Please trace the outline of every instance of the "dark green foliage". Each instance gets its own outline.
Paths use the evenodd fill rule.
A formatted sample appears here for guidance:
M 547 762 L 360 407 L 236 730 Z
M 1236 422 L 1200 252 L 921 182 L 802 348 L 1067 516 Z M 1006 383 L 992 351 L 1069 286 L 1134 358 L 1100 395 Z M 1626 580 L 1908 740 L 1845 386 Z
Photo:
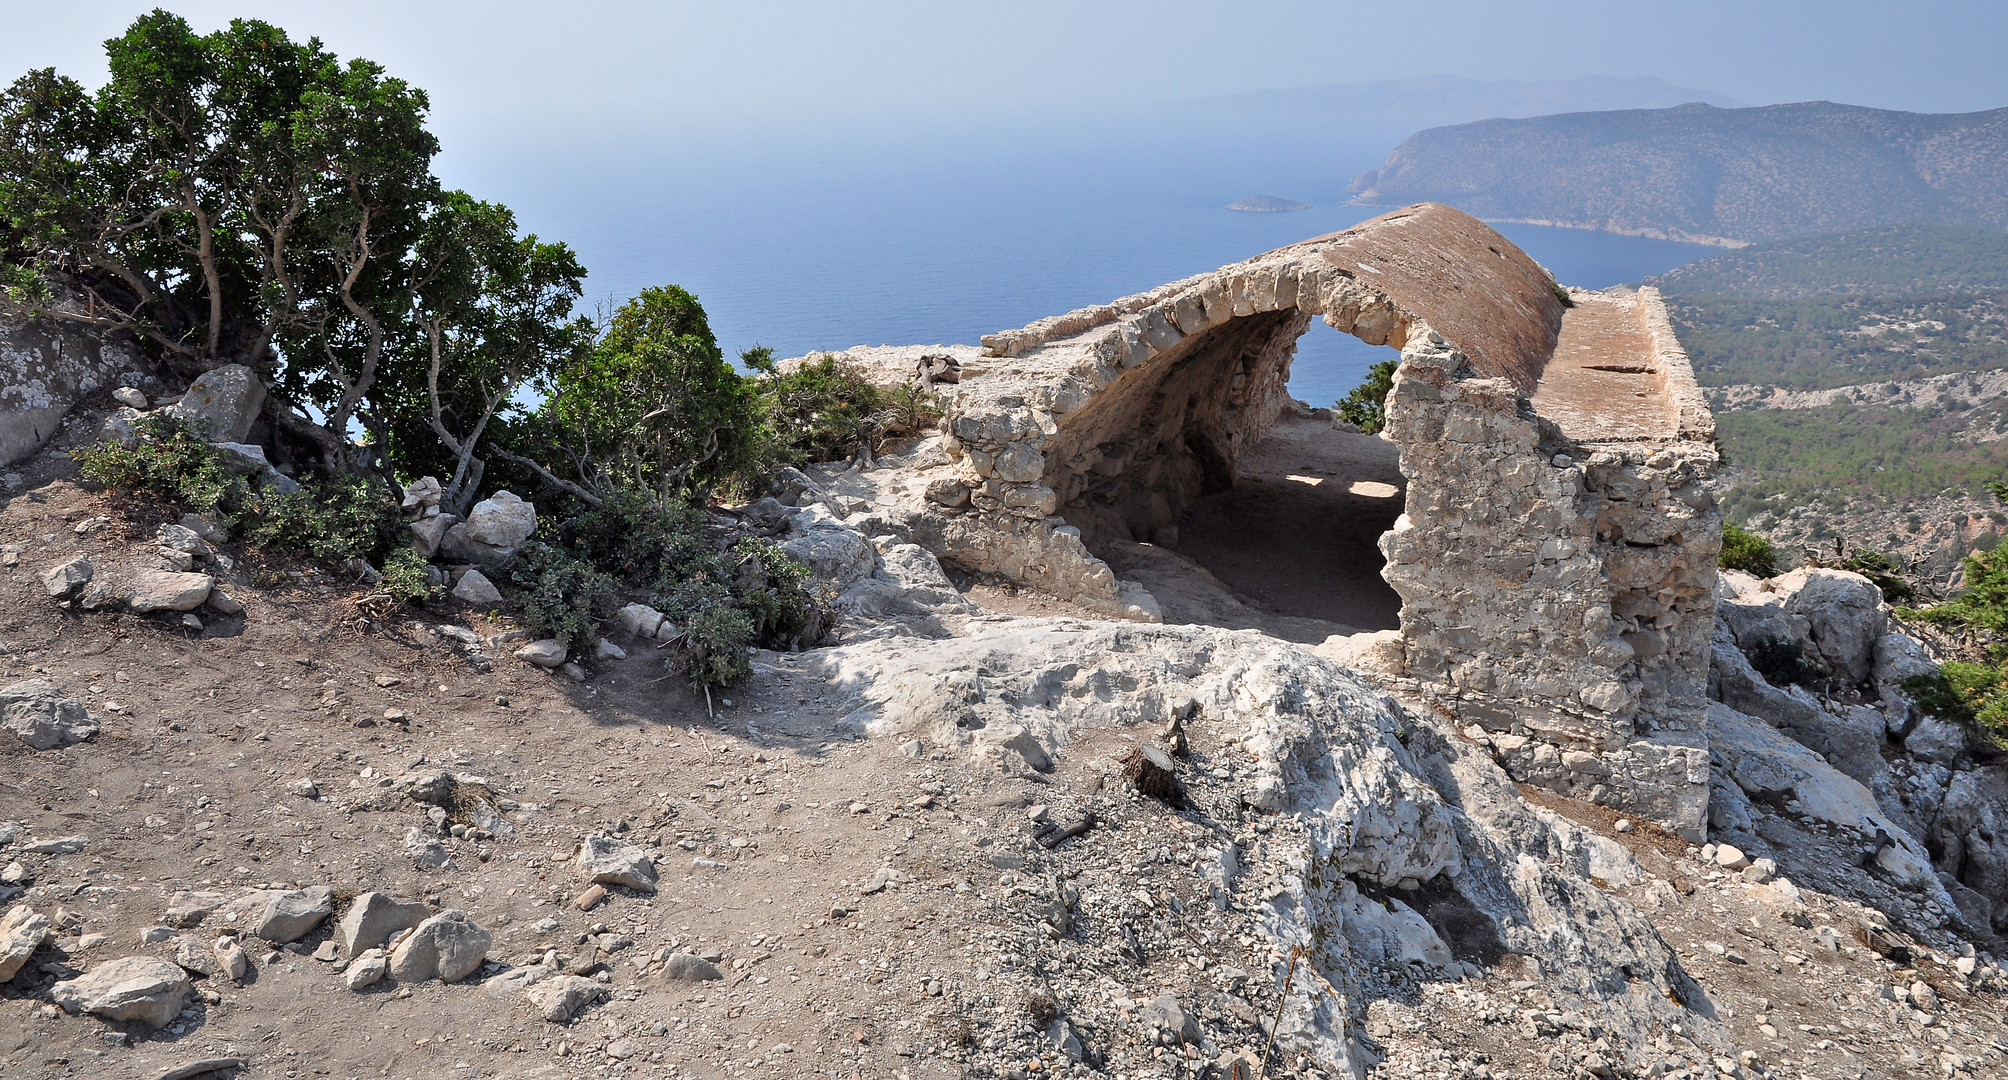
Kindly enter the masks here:
M 1365 379 L 1344 398 L 1335 403 L 1334 409 L 1340 419 L 1357 427 L 1365 434 L 1378 434 L 1385 423 L 1385 400 L 1392 387 L 1392 380 L 1398 366 L 1399 360 L 1390 360 L 1377 363 L 1371 367 Z
M 1950 661 L 1943 664 L 1939 674 L 1913 676 L 1903 680 L 1902 687 L 1927 714 L 1961 725 L 1996 748 L 2008 750 L 2008 673 L 2000 665 Z
M 439 589 L 431 583 L 428 561 L 412 547 L 405 545 L 392 550 L 384 561 L 379 589 L 390 596 L 397 605 L 428 599 Z
M 653 492 L 658 503 L 689 496 L 702 497 L 752 463 L 759 445 L 759 420 L 754 388 L 725 361 L 696 297 L 674 285 L 649 289 L 617 310 L 595 348 L 581 351 L 555 376 L 541 425 L 573 460 L 569 470 L 583 487 L 602 494 L 627 486 Z
M 747 655 L 753 647 L 794 648 L 815 644 L 823 639 L 830 621 L 828 590 L 804 567 L 768 541 L 745 537 L 727 547 L 707 533 L 712 529 L 704 508 L 676 501 L 660 507 L 643 493 L 619 492 L 550 531 L 547 537 L 578 565 L 598 567 L 613 588 L 639 597 L 665 614 L 682 631 L 669 648 L 666 665 L 702 684 L 721 685 L 750 673 Z M 572 614 L 561 613 L 554 592 L 537 625 L 584 625 L 606 616 L 597 599 Z
M 617 604 L 617 582 L 572 552 L 550 543 L 534 542 L 525 546 L 507 570 L 525 625 L 538 635 L 562 641 L 570 651 L 582 652 L 594 642 L 599 624 L 612 616 Z
M 1831 677 L 1831 673 L 1822 666 L 1807 659 L 1801 646 L 1795 641 L 1776 638 L 1763 638 L 1752 643 L 1743 650 L 1752 667 L 1774 686 L 1801 685 L 1814 688 L 1820 687 Z
M 325 479 L 302 478 L 299 491 L 281 494 L 263 488 L 254 492 L 243 503 L 238 525 L 247 542 L 264 549 L 299 551 L 336 563 L 355 557 L 375 564 L 408 537 L 398 506 L 380 480 L 363 474 L 345 474 Z
M 787 372 L 767 377 L 760 384 L 761 401 L 770 429 L 774 456 L 781 464 L 796 465 L 849 458 L 869 449 L 878 436 L 886 406 L 884 393 L 854 368 L 827 354 Z
M 1669 297 L 1667 307 L 1701 385 L 1764 384 L 1795 390 L 1811 390 L 1961 371 L 1984 370 L 2008 365 L 2008 317 L 1999 294 L 1901 298 L 1849 296 L 1785 300 L 1761 300 L 1714 296 Z
M 1856 232 L 1800 237 L 1754 246 L 1684 265 L 1648 281 L 1670 296 L 1738 296 L 1756 299 L 1783 300 L 1845 295 L 1922 296 L 2008 291 L 2008 232 L 1962 225 L 1903 224 Z
M 749 643 L 755 636 L 755 624 L 746 612 L 720 604 L 712 604 L 701 609 L 685 623 L 679 656 L 671 662 L 672 669 L 688 675 L 695 682 L 701 685 L 725 685 L 751 675 Z
M 238 508 L 250 493 L 248 483 L 225 468 L 223 453 L 185 424 L 155 412 L 141 418 L 134 427 L 140 439 L 132 447 L 109 441 L 93 444 L 71 452 L 86 479 L 115 491 L 157 495 L 192 513 L 233 522 Z
M 1912 409 L 1835 405 L 1809 409 L 1732 411 L 1717 413 L 1717 439 L 1733 450 L 1740 466 L 1754 470 L 1758 479 L 1733 487 L 1723 498 L 1724 512 L 1742 519 L 1781 505 L 1827 502 L 1839 509 L 1847 498 L 1867 497 L 1899 502 L 1931 498 L 1948 489 L 1974 490 L 2008 472 L 2008 441 L 1973 442 L 1961 419 Z
M 1723 541 L 1717 564 L 1723 568 L 1747 572 L 1763 579 L 1775 576 L 1779 570 L 1775 548 L 1767 539 L 1751 531 L 1725 521 L 1723 528 Z
M 1575 307 L 1575 303 L 1569 294 L 1567 288 L 1556 282 L 1550 281 L 1549 287 L 1562 307 L 1566 309 Z

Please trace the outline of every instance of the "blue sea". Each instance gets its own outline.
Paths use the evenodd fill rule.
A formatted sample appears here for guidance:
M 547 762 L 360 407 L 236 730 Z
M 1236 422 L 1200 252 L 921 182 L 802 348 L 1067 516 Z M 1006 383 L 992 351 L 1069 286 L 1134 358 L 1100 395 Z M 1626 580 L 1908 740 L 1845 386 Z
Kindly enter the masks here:
M 588 154 L 482 155 L 447 178 L 516 208 L 526 228 L 572 243 L 590 270 L 589 292 L 596 300 L 618 302 L 645 287 L 673 282 L 697 293 L 728 356 L 758 344 L 784 357 L 854 345 L 976 343 L 980 335 L 1136 292 L 1357 223 L 1385 211 L 1345 204 L 1345 182 L 1386 153 L 1378 144 L 1323 146 L 1300 132 L 1266 142 L 1260 132 L 1176 152 L 1130 141 L 1052 140 L 1037 154 L 997 150 L 986 140 L 720 139 Z M 1500 230 L 1566 283 L 1595 288 L 1637 280 L 1713 253 L 1716 249 L 1578 230 L 1501 224 Z M 1321 407 L 1359 383 L 1368 365 L 1393 355 L 1315 323 L 1302 340 L 1291 383 L 1293 395 Z M 1280 213 L 1233 213 L 1224 204 L 1256 192 L 1312 203 L 1309 210 Z

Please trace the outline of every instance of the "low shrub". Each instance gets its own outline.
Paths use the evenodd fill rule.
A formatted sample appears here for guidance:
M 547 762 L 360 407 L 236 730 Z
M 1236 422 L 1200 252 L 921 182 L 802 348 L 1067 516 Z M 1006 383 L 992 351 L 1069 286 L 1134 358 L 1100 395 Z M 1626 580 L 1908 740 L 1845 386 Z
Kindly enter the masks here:
M 426 600 L 440 589 L 433 584 L 429 565 L 426 559 L 409 545 L 394 549 L 384 561 L 379 589 L 392 597 L 400 605 Z
M 937 396 L 909 385 L 887 390 L 872 383 L 859 369 L 828 354 L 781 373 L 768 364 L 760 381 L 760 400 L 772 441 L 768 456 L 780 464 L 797 465 L 842 459 L 878 449 L 891 439 L 918 434 L 938 423 L 942 410 Z
M 822 641 L 830 624 L 829 595 L 809 570 L 769 540 L 744 537 L 728 545 L 716 534 L 704 508 L 678 502 L 659 506 L 644 493 L 623 491 L 563 522 L 554 522 L 546 535 L 549 545 L 580 565 L 593 567 L 605 578 L 608 594 L 551 581 L 536 601 L 525 600 L 525 618 L 540 632 L 559 637 L 559 628 L 579 634 L 611 613 L 614 591 L 642 597 L 680 629 L 664 658 L 667 668 L 702 685 L 724 685 L 750 674 L 749 654 L 755 647 L 796 648 Z
M 132 446 L 106 441 L 71 452 L 85 478 L 117 492 L 154 494 L 180 509 L 209 518 L 260 550 L 299 552 L 334 563 L 356 558 L 379 565 L 405 545 L 406 533 L 398 506 L 385 485 L 373 475 L 351 474 L 326 479 L 302 478 L 296 491 L 281 493 L 271 488 L 258 488 L 226 466 L 226 456 L 185 423 L 156 413 L 140 419 L 134 426 L 139 440 Z
M 1718 565 L 1722 568 L 1746 572 L 1761 578 L 1775 577 L 1779 571 L 1776 549 L 1769 540 L 1756 533 L 1731 523 L 1724 522 L 1722 547 L 1718 557 Z
M 1902 686 L 1923 711 L 1932 716 L 1957 724 L 1998 749 L 2008 749 L 2008 672 L 1998 665 L 1955 661 L 1942 664 L 1939 674 L 1913 676 L 1904 680 Z
M 234 523 L 237 508 L 252 490 L 242 476 L 232 473 L 224 464 L 224 454 L 185 423 L 156 413 L 139 418 L 134 427 L 139 440 L 130 446 L 107 440 L 70 452 L 85 479 L 117 492 L 153 494 L 189 512 L 216 519 L 226 525 Z
M 506 572 L 515 589 L 525 627 L 542 637 L 556 639 L 575 652 L 582 652 L 596 640 L 600 623 L 611 617 L 617 605 L 618 582 L 575 553 L 549 543 L 533 542 L 524 546 Z

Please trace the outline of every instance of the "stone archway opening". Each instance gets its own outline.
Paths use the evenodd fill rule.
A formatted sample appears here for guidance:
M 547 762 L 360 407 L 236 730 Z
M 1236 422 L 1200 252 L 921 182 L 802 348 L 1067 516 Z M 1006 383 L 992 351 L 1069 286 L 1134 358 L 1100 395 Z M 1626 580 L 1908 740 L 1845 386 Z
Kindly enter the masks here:
M 1057 513 L 1081 532 L 1084 544 L 1119 576 L 1149 590 L 1166 621 L 1259 630 L 1289 640 L 1316 643 L 1333 636 L 1399 628 L 1400 597 L 1380 576 L 1386 561 L 1378 542 L 1402 514 L 1404 484 L 1397 447 L 1385 439 L 1335 427 L 1330 410 L 1289 396 L 1300 340 L 1334 332 L 1294 309 L 1252 314 L 1188 338 L 1169 362 L 1118 380 L 1061 432 L 1061 459 L 1094 463 L 1071 484 Z M 1399 349 L 1371 347 L 1362 340 L 1357 347 L 1393 361 Z

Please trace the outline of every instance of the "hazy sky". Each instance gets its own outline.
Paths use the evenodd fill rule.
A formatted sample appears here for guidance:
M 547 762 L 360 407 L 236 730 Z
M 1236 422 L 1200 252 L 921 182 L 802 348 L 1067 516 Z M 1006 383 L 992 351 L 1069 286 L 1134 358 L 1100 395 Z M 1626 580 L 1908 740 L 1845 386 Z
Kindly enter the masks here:
M 737 1 L 732 3 L 364 0 L 330 3 L 189 0 L 169 6 L 206 31 L 236 16 L 264 17 L 300 37 L 318 35 L 342 56 L 367 55 L 431 92 L 437 129 L 448 142 L 539 141 L 570 132 L 645 131 L 657 133 L 1038 115 L 1060 108 L 1089 121 L 1097 111 L 1251 90 L 1447 73 L 1482 79 L 1646 74 L 1755 103 L 1817 99 L 1926 111 L 1967 111 L 2008 105 L 2008 5 L 1998 0 L 1900 4 L 1812 0 L 1501 2 L 1189 2 L 1185 0 L 829 3 Z M 151 5 L 141 2 L 0 0 L 0 77 L 51 64 L 91 83 L 102 77 L 101 42 Z

